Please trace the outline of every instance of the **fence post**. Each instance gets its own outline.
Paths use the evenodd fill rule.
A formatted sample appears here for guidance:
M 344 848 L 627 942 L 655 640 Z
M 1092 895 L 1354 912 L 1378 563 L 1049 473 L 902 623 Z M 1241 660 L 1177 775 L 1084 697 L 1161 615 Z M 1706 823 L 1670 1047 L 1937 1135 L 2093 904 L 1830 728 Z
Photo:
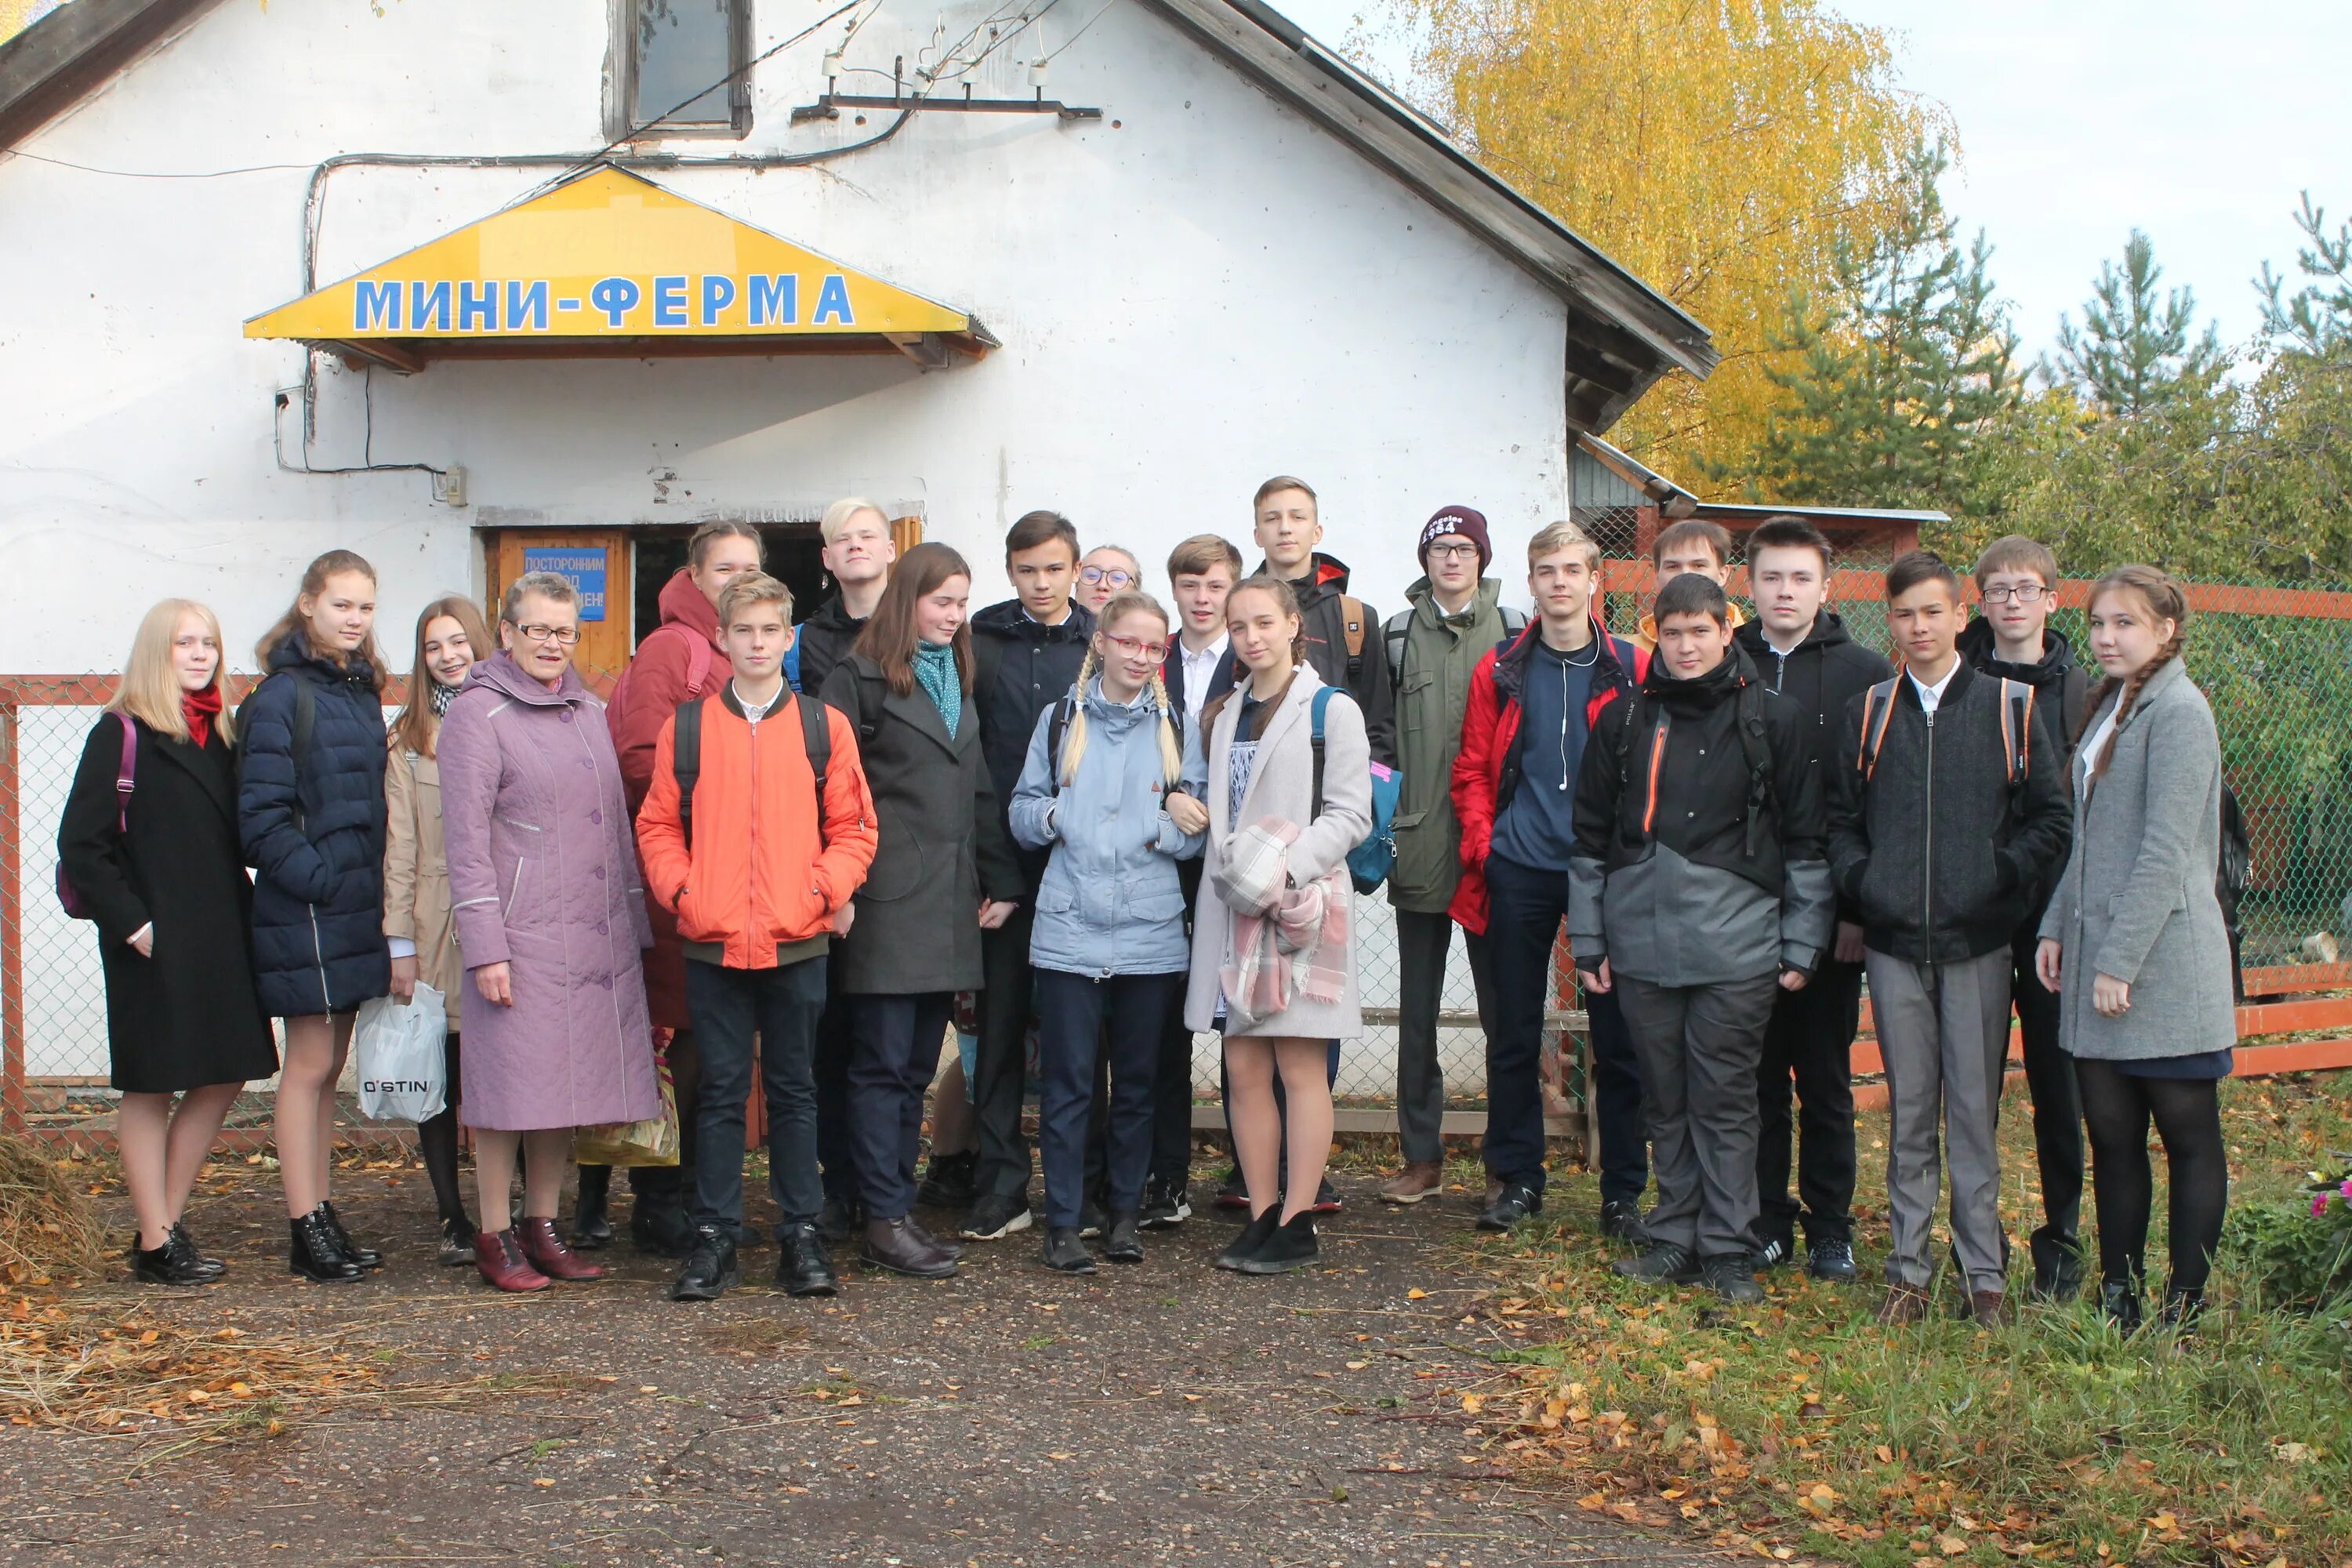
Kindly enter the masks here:
M 0 686 L 0 1129 L 16 1135 L 25 1132 L 27 1105 L 22 919 L 17 706 L 12 686 Z

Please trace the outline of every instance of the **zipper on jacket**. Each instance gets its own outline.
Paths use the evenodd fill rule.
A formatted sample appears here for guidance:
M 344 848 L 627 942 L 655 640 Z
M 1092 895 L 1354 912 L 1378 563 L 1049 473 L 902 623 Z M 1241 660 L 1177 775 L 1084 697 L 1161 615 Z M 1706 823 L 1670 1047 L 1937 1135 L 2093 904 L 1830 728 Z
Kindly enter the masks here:
M 1926 729 L 1925 814 L 1923 819 L 1925 826 L 1922 881 L 1923 931 L 1923 959 L 1931 963 L 1935 962 L 1932 902 L 1935 820 L 1933 809 L 1933 792 L 1936 710 L 1923 709 Z
M 1662 714 L 1654 731 L 1653 748 L 1648 773 L 1647 799 L 1643 826 L 1644 836 L 1654 836 L 1654 823 L 1668 725 L 1666 719 Z
M 322 1010 L 330 1014 L 333 1013 L 328 973 L 324 965 L 322 943 L 318 925 L 315 904 L 306 906 L 314 943 L 314 958 L 321 985 Z

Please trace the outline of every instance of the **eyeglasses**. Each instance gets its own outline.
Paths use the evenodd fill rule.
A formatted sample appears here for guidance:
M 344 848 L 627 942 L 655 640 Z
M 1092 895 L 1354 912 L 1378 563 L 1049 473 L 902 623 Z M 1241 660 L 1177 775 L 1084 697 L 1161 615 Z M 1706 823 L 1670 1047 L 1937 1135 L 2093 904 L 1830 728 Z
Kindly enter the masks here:
M 581 634 L 577 626 L 551 626 L 544 624 L 519 625 L 515 628 L 522 638 L 534 644 L 543 644 L 551 640 L 568 647 L 576 644 L 580 639 Z
M 1981 596 L 1984 602 L 1990 604 L 2005 604 L 2013 601 L 2029 605 L 2040 602 L 2049 592 L 2044 585 L 2038 584 L 2025 584 L 2012 586 L 2005 585 L 1989 587 L 1982 590 Z
M 1452 544 L 1433 544 L 1428 547 L 1427 554 L 1433 558 L 1447 560 L 1465 560 L 1475 559 L 1479 553 L 1478 547 L 1474 543 L 1465 542 Z
M 1096 566 L 1087 566 L 1080 569 L 1079 576 L 1081 581 L 1089 584 L 1107 584 L 1114 588 L 1125 588 L 1132 585 L 1138 581 L 1134 574 L 1120 569 L 1107 569 Z
M 1155 663 L 1164 660 L 1170 646 L 1164 641 L 1150 642 L 1136 638 L 1104 633 L 1106 641 L 1123 658 L 1133 659 L 1138 658 Z

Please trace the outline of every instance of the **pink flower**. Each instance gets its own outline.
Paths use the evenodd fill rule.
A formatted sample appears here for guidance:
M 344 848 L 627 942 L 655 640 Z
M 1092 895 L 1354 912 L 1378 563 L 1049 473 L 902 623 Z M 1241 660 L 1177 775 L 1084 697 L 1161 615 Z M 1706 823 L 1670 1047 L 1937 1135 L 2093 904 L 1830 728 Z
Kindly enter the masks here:
M 2339 1190 L 2346 1198 L 2352 1199 L 2352 1177 L 2347 1177 L 2343 1183 Z
M 2330 1194 L 2323 1193 L 2315 1197 L 2312 1208 L 2313 1216 L 2324 1216 L 2329 1199 Z

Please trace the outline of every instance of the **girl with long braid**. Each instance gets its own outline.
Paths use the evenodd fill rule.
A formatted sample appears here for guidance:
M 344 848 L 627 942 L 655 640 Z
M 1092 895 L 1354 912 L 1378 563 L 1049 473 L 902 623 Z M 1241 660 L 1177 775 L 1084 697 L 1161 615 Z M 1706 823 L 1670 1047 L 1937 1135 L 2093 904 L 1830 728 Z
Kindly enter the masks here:
M 2130 564 L 2108 573 L 2093 588 L 2089 616 L 2091 647 L 2106 678 L 2090 697 L 2090 717 L 2074 763 L 2075 828 L 2070 858 L 2042 926 L 2036 969 L 2044 986 L 2062 994 L 2062 1045 L 2074 1059 L 2093 1159 L 2105 1315 L 2126 1331 L 2140 1324 L 2144 1256 L 2153 1196 L 2147 1130 L 2153 1120 L 2169 1164 L 2170 1277 L 2162 1310 L 2166 1325 L 2185 1330 L 2198 1314 L 2226 1208 L 2228 1172 L 2218 1114 L 2217 1080 L 2231 1074 L 2236 1033 L 2230 942 L 2216 892 L 2222 776 L 2218 732 L 2208 704 L 2179 658 L 2189 609 L 2180 585 L 2157 568 Z
M 1011 831 L 1024 847 L 1052 850 L 1038 897 L 1031 948 L 1041 1026 L 1039 1137 L 1046 1195 L 1045 1265 L 1064 1272 L 1092 1273 L 1097 1264 L 1080 1238 L 1089 1104 L 1100 1051 L 1108 1050 L 1110 1075 L 1104 1255 L 1115 1262 L 1141 1262 L 1139 1215 L 1151 1151 L 1153 1074 L 1167 1016 L 1178 998 L 1191 954 L 1176 861 L 1200 853 L 1207 823 L 1199 747 L 1180 749 L 1173 710 L 1160 675 L 1169 640 L 1169 614 L 1149 595 L 1129 591 L 1105 603 L 1075 687 L 1040 716 L 1010 808 Z

